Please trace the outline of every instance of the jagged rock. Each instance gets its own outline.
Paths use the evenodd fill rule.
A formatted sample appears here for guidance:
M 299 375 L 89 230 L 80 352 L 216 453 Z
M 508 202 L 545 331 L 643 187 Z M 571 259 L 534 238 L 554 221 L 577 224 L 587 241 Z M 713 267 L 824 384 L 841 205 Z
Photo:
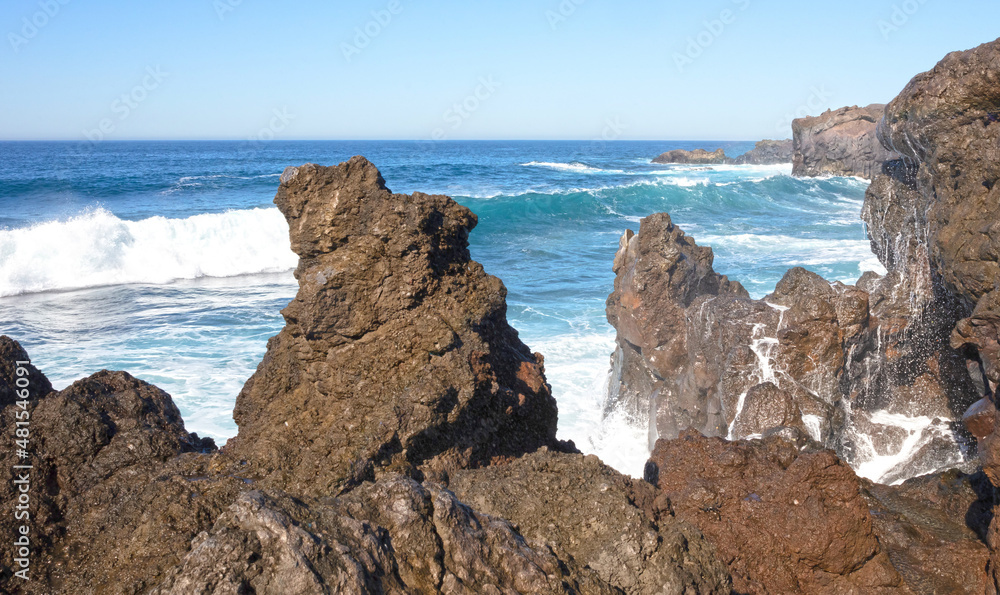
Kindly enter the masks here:
M 556 405 L 543 375 L 542 356 L 530 352 L 506 321 L 505 287 L 468 256 L 468 234 L 478 221 L 472 212 L 445 196 L 392 194 L 376 168 L 361 156 L 333 168 L 308 164 L 285 170 L 275 201 L 290 223 L 292 249 L 301 257 L 296 273 L 300 293 L 284 311 L 287 326 L 269 342 L 267 355 L 238 397 L 234 414 L 241 431 L 226 447 L 227 453 L 247 461 L 255 475 L 269 480 L 269 484 L 298 493 L 333 493 L 374 476 L 376 469 L 388 468 L 407 472 L 432 459 L 452 468 L 484 463 L 497 456 L 516 456 L 544 445 L 555 445 Z
M 709 152 L 703 149 L 696 149 L 692 151 L 683 150 L 679 149 L 665 152 L 654 158 L 651 162 L 659 164 L 724 164 L 731 163 L 732 160 L 726 156 L 724 150 L 720 148 L 713 152 Z
M 785 163 L 792 163 L 794 153 L 793 142 L 790 138 L 785 140 L 763 140 L 756 143 L 754 149 L 735 158 L 732 162 L 738 165 L 769 165 Z
M 872 179 L 880 169 L 883 162 L 896 158 L 895 154 L 882 146 L 876 136 L 876 127 L 882 116 L 884 105 L 874 104 L 865 107 L 855 106 L 826 111 L 819 116 L 794 119 L 792 124 L 794 152 L 793 159 L 793 175 L 814 177 L 823 175 L 854 176 Z
M 669 503 L 656 497 L 644 482 L 632 480 L 602 464 L 596 457 L 539 451 L 507 464 L 453 473 L 449 487 L 463 500 L 491 515 L 510 519 L 527 539 L 544 543 L 561 558 L 572 559 L 594 570 L 601 579 L 627 593 L 730 593 L 731 585 L 727 572 L 701 534 L 685 523 L 677 521 L 669 511 Z
M 698 527 L 715 546 L 732 573 L 734 593 L 904 593 L 909 592 L 879 541 L 861 491 L 861 483 L 854 473 L 830 451 L 805 449 L 776 437 L 748 442 L 728 442 L 689 431 L 678 440 L 659 440 L 646 468 L 646 477 L 670 502 L 678 518 Z
M 789 270 L 771 295 L 751 301 L 740 285 L 714 273 L 710 248 L 699 247 L 672 224 L 668 216 L 660 214 L 641 220 L 639 234 L 625 233 L 615 260 L 616 286 L 608 301 L 608 320 L 618 331 L 606 411 L 625 410 L 635 419 L 649 421 L 650 448 L 657 438 L 674 438 L 690 426 L 707 436 L 725 436 L 734 439 L 765 434 L 790 425 L 837 452 L 853 465 L 896 457 L 887 469 L 872 463 L 865 471 L 888 482 L 941 469 L 961 462 L 960 442 L 966 439 L 957 420 L 979 396 L 968 374 L 965 361 L 945 340 L 951 319 L 937 311 L 952 312 L 928 290 L 930 303 L 912 297 L 922 291 L 926 278 L 893 271 L 888 276 L 867 275 L 857 287 L 831 283 L 800 267 Z

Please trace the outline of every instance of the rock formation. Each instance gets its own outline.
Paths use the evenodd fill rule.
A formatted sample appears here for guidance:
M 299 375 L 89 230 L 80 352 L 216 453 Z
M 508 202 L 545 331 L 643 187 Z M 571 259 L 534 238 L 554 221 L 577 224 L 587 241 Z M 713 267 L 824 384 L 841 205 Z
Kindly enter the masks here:
M 884 104 L 873 104 L 866 107 L 855 106 L 826 111 L 819 116 L 795 119 L 792 123 L 793 141 L 793 176 L 854 176 L 871 179 L 880 171 L 882 162 L 896 158 L 895 154 L 881 146 L 876 136 L 876 127 L 882 116 Z
M 652 160 L 655 164 L 725 164 L 748 165 L 768 165 L 792 162 L 793 148 L 791 139 L 777 141 L 773 140 L 764 140 L 757 142 L 753 149 L 735 158 L 729 158 L 721 147 L 712 153 L 699 148 L 693 151 L 681 150 L 674 150 L 663 153 Z
M 663 153 L 652 160 L 653 163 L 664 164 L 722 164 L 729 163 L 730 159 L 725 155 L 724 150 L 720 148 L 713 152 L 709 152 L 702 149 L 696 149 L 692 151 L 682 150 L 674 150 Z
M 660 502 L 668 502 L 676 517 L 699 528 L 716 547 L 732 573 L 734 592 L 751 594 L 782 593 L 987 593 L 987 546 L 982 542 L 994 493 L 981 474 L 971 477 L 955 472 L 911 480 L 900 486 L 875 485 L 862 480 L 830 451 L 799 444 L 774 436 L 762 440 L 730 442 L 689 432 L 676 441 L 659 440 L 646 468 L 646 479 L 658 488 Z
M 793 159 L 793 143 L 791 139 L 784 140 L 763 140 L 756 143 L 753 149 L 733 159 L 733 163 L 739 165 L 769 165 L 785 163 L 791 163 Z
M 541 357 L 530 353 L 505 321 L 504 286 L 469 258 L 467 240 L 476 216 L 445 196 L 391 194 L 372 164 L 359 157 L 336 167 L 303 166 L 285 172 L 276 201 L 289 220 L 293 246 L 300 255 L 300 293 L 284 312 L 288 326 L 270 342 L 266 357 L 238 399 L 239 434 L 224 451 L 186 431 L 170 395 L 125 373 L 102 371 L 57 393 L 35 367 L 17 342 L 0 336 L 0 432 L 11 435 L 25 377 L 31 424 L 31 581 L 22 581 L 8 556 L 0 572 L 0 591 L 7 593 L 171 593 L 557 593 L 732 592 L 728 571 L 699 531 L 657 506 L 652 487 L 626 477 L 554 439 L 556 409 L 543 374 Z M 0 519 L 0 539 L 13 544 L 23 522 L 8 515 Z M 3 507 L 13 511 L 21 493 L 10 481 L 0 492 Z M 10 448 L 1 455 L 7 468 L 22 462 Z M 517 493 L 517 507 L 502 498 L 485 497 Z M 451 477 L 463 495 L 447 489 Z
M 829 282 L 801 268 L 790 269 L 771 295 L 752 301 L 741 285 L 713 272 L 711 248 L 699 247 L 662 213 L 641 220 L 639 234 L 625 233 L 614 263 L 615 289 L 608 300 L 608 320 L 618 331 L 607 409 L 625 409 L 635 420 L 648 420 L 651 448 L 657 438 L 673 439 L 691 427 L 706 435 L 735 439 L 791 430 L 829 447 L 856 467 L 870 462 L 867 472 L 889 483 L 959 463 L 963 434 L 957 427 L 965 409 L 981 396 L 968 375 L 965 359 L 947 345 L 947 317 L 937 316 L 935 294 L 917 298 L 914 287 L 921 279 L 893 272 L 883 278 L 869 273 L 856 287 Z
M 984 471 L 995 486 L 1000 480 L 1000 434 L 996 430 L 1000 417 L 996 415 L 995 392 L 999 378 L 1000 306 L 997 289 L 1000 278 L 1000 227 L 996 224 L 1000 210 L 1000 46 L 999 39 L 968 51 L 949 54 L 930 71 L 917 75 L 887 107 L 877 133 L 883 144 L 903 157 L 887 165 L 869 190 L 868 200 L 878 207 L 867 218 L 873 230 L 873 246 L 896 254 L 895 267 L 906 272 L 922 270 L 935 292 L 951 299 L 942 319 L 958 320 L 951 333 L 951 345 L 967 355 L 970 373 L 983 399 L 977 402 L 966 417 L 978 437 Z M 991 569 L 995 584 L 1000 584 L 1000 555 L 994 553 Z M 997 544 L 1000 528 L 995 520 L 990 528 L 989 543 Z M 989 418 L 994 418 L 993 432 L 985 433 Z
M 467 236 L 478 220 L 472 212 L 444 196 L 394 195 L 386 187 L 376 167 L 361 157 L 336 167 L 304 166 L 285 170 L 275 201 L 290 223 L 292 248 L 301 256 L 295 274 L 301 285 L 297 296 L 283 312 L 287 324 L 283 331 L 269 341 L 267 355 L 238 397 L 234 415 L 241 432 L 227 446 L 227 452 L 248 462 L 254 474 L 268 477 L 274 485 L 300 492 L 333 493 L 374 476 L 377 467 L 406 472 L 434 458 L 436 467 L 479 465 L 495 457 L 516 456 L 556 442 L 556 404 L 542 373 L 542 356 L 530 352 L 506 321 L 505 287 L 469 257 Z

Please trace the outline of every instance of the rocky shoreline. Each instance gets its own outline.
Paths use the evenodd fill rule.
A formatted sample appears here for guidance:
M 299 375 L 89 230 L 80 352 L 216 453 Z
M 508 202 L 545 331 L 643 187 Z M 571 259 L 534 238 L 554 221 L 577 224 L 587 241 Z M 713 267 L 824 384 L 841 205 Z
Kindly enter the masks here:
M 540 354 L 531 353 L 506 320 L 506 288 L 470 257 L 467 240 L 478 219 L 446 196 L 393 194 L 374 165 L 360 156 L 332 168 L 309 164 L 284 170 L 275 202 L 288 221 L 299 289 L 262 361 L 239 395 L 234 414 L 240 433 L 222 449 L 188 432 L 169 394 L 124 372 L 102 371 L 57 392 L 14 339 L 0 336 L 0 403 L 3 431 L 12 434 L 18 411 L 31 412 L 31 581 L 22 581 L 10 559 L 3 561 L 0 590 L 10 593 L 720 593 L 997 593 L 1000 434 L 993 396 L 1000 377 L 997 217 L 1000 201 L 1000 40 L 947 57 L 886 105 L 876 136 L 893 157 L 875 171 L 862 214 L 886 276 L 867 274 L 854 286 L 831 283 L 799 267 L 789 271 L 769 297 L 753 301 L 741 285 L 712 270 L 713 253 L 682 232 L 665 212 L 651 216 L 621 238 L 607 316 L 619 332 L 608 409 L 623 407 L 649 421 L 652 452 L 642 480 L 628 477 L 555 438 L 558 414 Z M 875 483 L 859 478 L 851 466 L 907 447 L 910 453 Z M 15 543 L 23 522 L 4 514 L 0 530 L 5 543 Z M 22 492 L 10 481 L 0 490 L 4 508 L 14 511 Z M 977 445 L 982 468 L 948 470 Z M 931 420 L 910 432 L 896 420 Z M 8 469 L 20 463 L 15 452 L 2 453 Z

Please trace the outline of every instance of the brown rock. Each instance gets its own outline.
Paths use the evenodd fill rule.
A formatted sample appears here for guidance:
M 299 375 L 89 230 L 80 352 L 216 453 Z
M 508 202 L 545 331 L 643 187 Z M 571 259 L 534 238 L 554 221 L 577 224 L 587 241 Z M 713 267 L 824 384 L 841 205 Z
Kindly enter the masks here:
M 754 165 L 768 165 L 786 163 L 791 163 L 793 160 L 793 143 L 791 139 L 784 140 L 763 140 L 756 143 L 754 149 L 733 159 L 733 163 L 739 165 L 747 164 Z
M 996 407 L 993 402 L 989 397 L 985 397 L 972 405 L 963 416 L 962 420 L 969 432 L 979 440 L 982 440 L 991 434 L 994 430 L 994 423 L 997 412 Z
M 688 432 L 676 441 L 659 440 L 646 469 L 646 478 L 668 497 L 678 518 L 697 526 L 719 551 L 733 575 L 733 591 L 741 593 L 904 593 L 909 592 L 880 544 L 861 493 L 861 481 L 830 451 L 800 451 L 797 446 L 777 438 L 733 443 Z
M 823 175 L 854 176 L 870 179 L 879 171 L 883 162 L 895 158 L 895 154 L 882 147 L 876 136 L 876 126 L 882 116 L 884 105 L 873 104 L 863 108 L 855 106 L 826 111 L 820 116 L 795 119 L 792 124 L 794 152 L 793 159 L 793 175 L 814 177 Z
M 663 153 L 652 160 L 653 163 L 664 164 L 724 164 L 731 163 L 733 160 L 726 156 L 724 150 L 720 148 L 713 152 L 709 152 L 702 149 L 696 149 L 692 151 L 682 150 L 674 150 Z
M 506 321 L 505 286 L 468 257 L 468 232 L 477 224 L 475 214 L 445 196 L 391 194 L 374 165 L 359 156 L 334 168 L 309 165 L 285 170 L 275 201 L 290 223 L 292 248 L 299 254 L 299 294 L 283 312 L 287 327 L 270 341 L 266 357 L 238 397 L 234 414 L 241 431 L 227 446 L 227 452 L 250 463 L 253 474 L 297 493 L 334 493 L 373 476 L 376 468 L 411 470 L 436 456 L 462 467 L 482 463 L 498 456 L 515 456 L 555 442 L 556 406 L 542 375 L 541 357 L 531 353 Z

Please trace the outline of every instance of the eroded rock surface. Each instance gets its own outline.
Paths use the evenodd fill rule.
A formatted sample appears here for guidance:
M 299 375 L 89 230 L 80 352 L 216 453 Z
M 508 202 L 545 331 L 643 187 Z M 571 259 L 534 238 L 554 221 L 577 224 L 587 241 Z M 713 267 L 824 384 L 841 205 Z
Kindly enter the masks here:
M 266 356 L 237 399 L 234 415 L 241 431 L 227 446 L 227 452 L 248 462 L 253 472 L 279 487 L 297 492 L 328 493 L 374 477 L 376 467 L 406 472 L 434 458 L 446 467 L 486 463 L 496 456 L 516 456 L 556 442 L 556 404 L 543 375 L 542 356 L 530 352 L 506 321 L 505 289 L 500 280 L 489 275 L 468 254 L 468 234 L 478 221 L 473 213 L 446 196 L 392 194 L 375 166 L 358 157 L 333 168 L 309 164 L 285 170 L 275 201 L 290 223 L 292 248 L 301 258 L 295 274 L 301 285 L 297 296 L 284 311 L 287 326 L 269 342 Z
M 664 213 L 641 220 L 639 234 L 625 233 L 615 260 L 615 290 L 608 300 L 608 319 L 618 332 L 607 410 L 624 410 L 640 423 L 648 420 L 650 448 L 657 438 L 673 439 L 689 427 L 707 435 L 737 439 L 791 428 L 830 448 L 869 475 L 891 482 L 958 464 L 967 438 L 959 421 L 967 408 L 981 396 L 968 373 L 965 359 L 947 344 L 947 327 L 956 319 L 937 314 L 942 307 L 933 290 L 917 300 L 920 278 L 893 271 L 884 277 L 867 274 L 856 287 L 827 281 L 801 267 L 789 270 L 772 294 L 759 301 L 750 299 L 741 285 L 713 272 L 711 248 L 700 247 L 674 225 Z
M 794 152 L 793 157 L 793 175 L 814 177 L 826 175 L 841 176 L 854 176 L 872 179 L 880 170 L 882 162 L 899 157 L 881 145 L 876 135 L 876 127 L 883 114 L 884 104 L 873 104 L 866 107 L 851 106 L 825 112 L 819 116 L 795 119 L 792 123 Z
M 709 152 L 703 149 L 696 149 L 692 151 L 684 150 L 679 149 L 665 152 L 654 158 L 651 162 L 661 164 L 723 164 L 730 163 L 731 159 L 727 157 L 723 149 L 720 148 L 713 152 Z
M 769 165 L 785 163 L 791 163 L 793 160 L 793 143 L 791 139 L 784 140 L 763 140 L 756 143 L 754 149 L 733 159 L 733 163 L 739 165 Z

